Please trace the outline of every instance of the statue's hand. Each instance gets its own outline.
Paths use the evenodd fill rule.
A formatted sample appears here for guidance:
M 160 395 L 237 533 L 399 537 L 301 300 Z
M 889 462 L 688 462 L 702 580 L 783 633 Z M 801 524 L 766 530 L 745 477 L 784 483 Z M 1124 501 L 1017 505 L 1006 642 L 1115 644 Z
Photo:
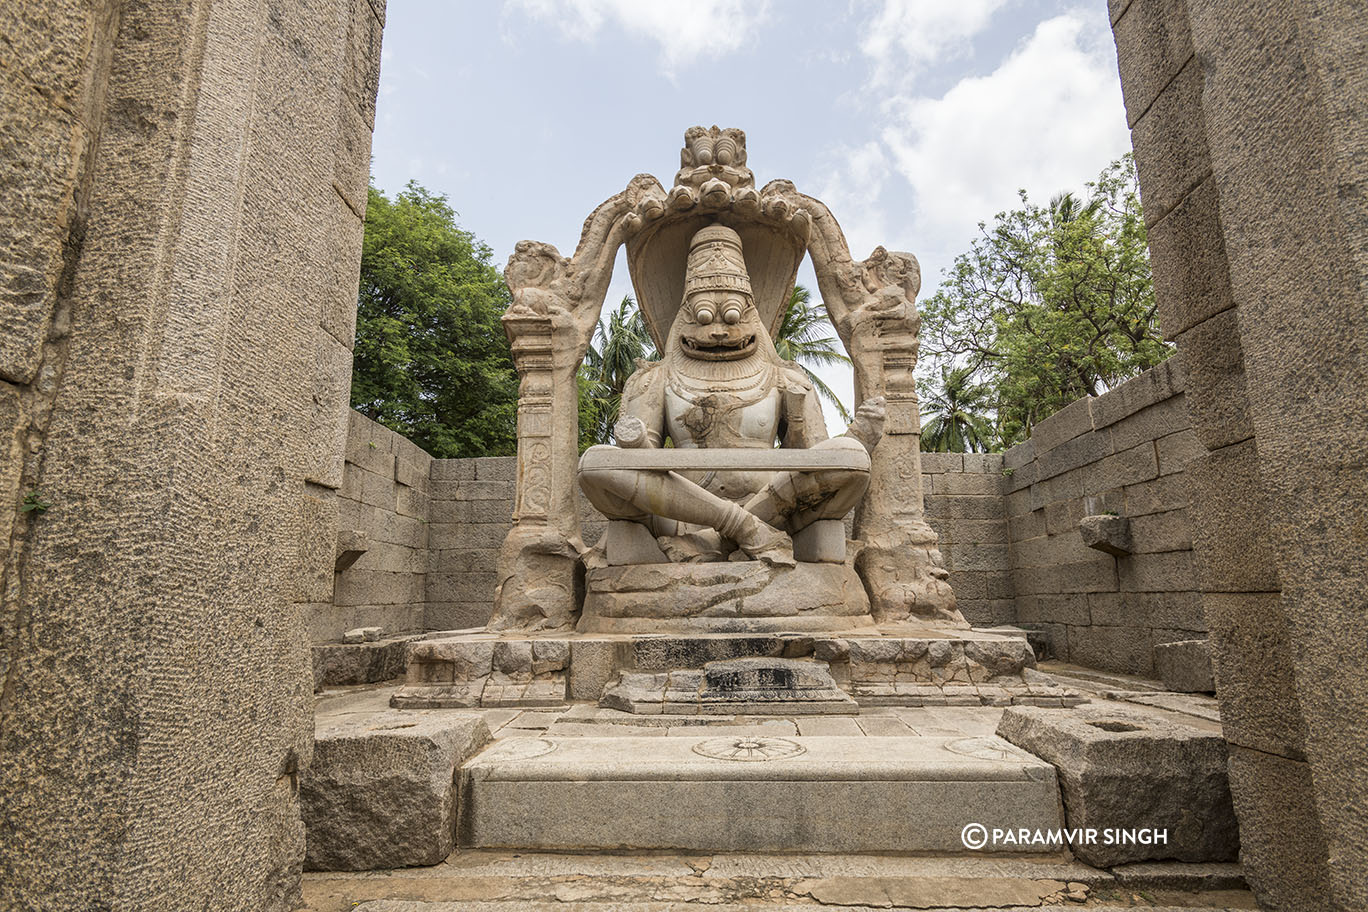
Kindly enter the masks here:
M 880 396 L 865 401 L 857 408 L 854 419 L 845 435 L 861 442 L 868 451 L 872 452 L 882 436 L 886 413 L 886 398 Z
M 637 417 L 628 416 L 619 419 L 614 426 L 614 438 L 618 447 L 629 448 L 642 448 L 648 445 L 647 429 L 643 421 Z

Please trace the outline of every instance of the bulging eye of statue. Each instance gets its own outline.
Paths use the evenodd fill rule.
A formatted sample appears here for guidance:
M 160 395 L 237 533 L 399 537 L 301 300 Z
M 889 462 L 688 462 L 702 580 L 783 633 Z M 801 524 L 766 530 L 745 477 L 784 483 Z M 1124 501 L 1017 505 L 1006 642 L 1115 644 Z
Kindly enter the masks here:
M 739 323 L 742 317 L 742 304 L 738 301 L 728 301 L 724 307 L 722 314 L 723 320 L 728 324 L 735 324 Z
M 710 324 L 713 321 L 715 316 L 714 312 L 710 306 L 701 306 L 695 310 L 694 316 L 697 323 L 704 325 Z

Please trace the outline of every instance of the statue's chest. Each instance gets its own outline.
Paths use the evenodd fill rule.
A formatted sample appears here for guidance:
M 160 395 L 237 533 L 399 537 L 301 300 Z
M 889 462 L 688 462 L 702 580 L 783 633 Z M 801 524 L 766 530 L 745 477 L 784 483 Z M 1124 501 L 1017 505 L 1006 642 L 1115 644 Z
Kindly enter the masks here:
M 719 447 L 769 447 L 774 445 L 779 423 L 780 395 L 776 388 L 758 396 L 753 392 L 743 397 L 717 392 L 697 394 L 666 388 L 666 420 L 668 431 L 676 446 Z

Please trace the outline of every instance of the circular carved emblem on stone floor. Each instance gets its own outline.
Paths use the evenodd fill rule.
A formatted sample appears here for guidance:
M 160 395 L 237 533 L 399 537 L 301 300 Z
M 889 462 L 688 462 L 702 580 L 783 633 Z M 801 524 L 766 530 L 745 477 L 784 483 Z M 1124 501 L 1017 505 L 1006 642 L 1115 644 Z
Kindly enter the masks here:
M 806 752 L 806 748 L 796 742 L 781 738 L 763 737 L 725 737 L 709 739 L 695 744 L 692 749 L 697 754 L 714 759 L 738 761 L 760 762 L 792 758 L 800 755 Z
M 1019 759 L 1016 753 L 1001 742 L 993 738 L 977 737 L 968 737 L 946 742 L 943 747 L 950 752 L 983 760 L 1004 761 Z
M 555 742 L 545 739 L 520 737 L 504 739 L 487 753 L 501 760 L 526 760 L 545 755 L 555 750 L 558 746 Z

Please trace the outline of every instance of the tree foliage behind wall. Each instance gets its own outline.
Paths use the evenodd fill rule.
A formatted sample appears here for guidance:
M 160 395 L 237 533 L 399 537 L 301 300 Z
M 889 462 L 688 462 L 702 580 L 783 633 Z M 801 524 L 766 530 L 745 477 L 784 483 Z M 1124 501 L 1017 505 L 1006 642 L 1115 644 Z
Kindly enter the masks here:
M 1173 349 L 1161 340 L 1134 164 L 1129 155 L 1109 166 L 1089 188 L 1086 200 L 1067 193 L 1056 196 L 1047 207 L 1032 203 L 1022 191 L 1020 209 L 998 214 L 991 228 L 981 224 L 981 236 L 959 257 L 938 291 L 922 304 L 923 402 L 946 400 L 970 390 L 991 390 L 991 400 L 982 415 L 993 428 L 992 450 L 1025 440 L 1031 426 L 1081 397 L 1097 395 L 1168 358 Z M 952 377 L 959 386 L 956 392 L 945 387 Z
M 374 187 L 370 188 L 364 237 L 351 396 L 353 408 L 414 441 L 434 456 L 445 458 L 513 454 L 516 449 L 516 376 L 500 318 L 510 302 L 507 287 L 491 260 L 491 250 L 458 225 L 447 200 L 412 182 L 391 200 Z

